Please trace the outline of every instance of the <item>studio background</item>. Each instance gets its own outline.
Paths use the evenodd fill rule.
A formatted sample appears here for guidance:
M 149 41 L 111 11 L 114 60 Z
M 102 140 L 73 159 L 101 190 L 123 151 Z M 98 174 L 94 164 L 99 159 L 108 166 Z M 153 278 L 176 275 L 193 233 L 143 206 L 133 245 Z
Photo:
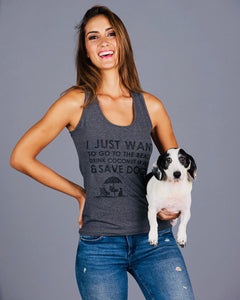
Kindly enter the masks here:
M 78 241 L 78 204 L 74 198 L 44 186 L 11 168 L 9 162 L 11 151 L 21 136 L 43 116 L 62 91 L 74 84 L 76 75 L 74 61 L 77 39 L 74 27 L 80 21 L 87 9 L 96 4 L 106 5 L 122 19 L 130 35 L 138 71 L 143 89 L 157 96 L 163 103 L 169 114 L 179 145 L 194 156 L 198 166 L 197 181 L 193 184 L 192 201 L 192 216 L 188 226 L 188 246 L 182 250 L 197 300 L 240 300 L 239 275 L 240 264 L 239 219 L 239 120 L 240 71 L 239 64 L 240 42 L 239 34 L 240 22 L 240 1 L 206 0 L 196 1 L 186 0 L 156 1 L 124 0 L 120 1 L 34 0 L 1 0 L 0 5 L 0 35 L 1 143 L 1 157 L 0 244 L 0 300 L 50 300 L 80 299 L 74 272 L 75 257 Z M 82 177 L 79 170 L 77 154 L 71 137 L 66 128 L 38 157 L 40 161 L 70 180 L 82 185 Z M 129 274 L 129 300 L 144 299 L 139 287 Z M 155 147 L 149 165 L 149 170 L 158 155 Z

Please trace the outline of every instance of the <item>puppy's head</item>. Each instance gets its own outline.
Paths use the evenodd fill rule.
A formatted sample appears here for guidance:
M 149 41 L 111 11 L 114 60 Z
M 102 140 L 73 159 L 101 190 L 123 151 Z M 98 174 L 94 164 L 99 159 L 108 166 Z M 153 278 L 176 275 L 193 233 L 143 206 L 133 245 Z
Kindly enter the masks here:
M 155 177 L 159 180 L 163 180 L 178 181 L 187 177 L 187 171 L 194 179 L 195 181 L 196 177 L 196 168 L 197 170 L 196 164 L 193 158 L 193 157 L 186 153 L 183 149 L 177 148 L 171 148 L 163 154 L 159 156 L 157 161 L 153 166 L 152 172 Z

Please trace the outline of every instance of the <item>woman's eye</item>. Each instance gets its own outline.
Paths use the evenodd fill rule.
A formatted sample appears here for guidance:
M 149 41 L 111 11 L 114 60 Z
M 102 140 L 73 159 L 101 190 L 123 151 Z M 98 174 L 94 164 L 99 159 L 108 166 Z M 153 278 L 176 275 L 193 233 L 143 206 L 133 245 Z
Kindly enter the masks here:
M 91 36 L 90 35 L 89 40 L 97 39 L 96 38 L 98 37 L 95 35 Z
M 116 34 L 113 30 L 113 32 L 111 32 L 107 35 L 110 36 L 116 36 Z

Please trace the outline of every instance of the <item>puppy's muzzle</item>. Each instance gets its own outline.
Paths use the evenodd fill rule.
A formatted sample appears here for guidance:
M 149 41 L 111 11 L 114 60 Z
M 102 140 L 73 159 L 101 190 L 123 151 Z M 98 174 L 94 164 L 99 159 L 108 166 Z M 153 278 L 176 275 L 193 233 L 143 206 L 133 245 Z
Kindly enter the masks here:
M 181 172 L 179 171 L 175 171 L 173 174 L 174 178 L 179 179 L 181 175 Z

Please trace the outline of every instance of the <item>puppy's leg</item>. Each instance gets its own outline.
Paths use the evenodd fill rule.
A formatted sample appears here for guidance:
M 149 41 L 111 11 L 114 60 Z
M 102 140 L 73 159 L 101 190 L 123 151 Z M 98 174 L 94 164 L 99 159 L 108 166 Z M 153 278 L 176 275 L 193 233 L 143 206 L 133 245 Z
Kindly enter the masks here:
M 177 223 L 178 219 L 174 219 L 170 221 L 170 222 L 173 228 Z
M 187 240 L 187 235 L 186 230 L 187 224 L 190 218 L 191 214 L 190 210 L 191 202 L 191 196 L 189 196 L 187 200 L 187 205 L 186 209 L 182 210 L 181 213 L 181 219 L 178 230 L 177 237 L 177 243 L 182 247 L 186 246 Z
M 149 205 L 148 212 L 148 217 L 150 228 L 148 239 L 150 244 L 154 246 L 157 246 L 158 242 L 158 229 L 157 216 L 157 212 L 155 207 Z

